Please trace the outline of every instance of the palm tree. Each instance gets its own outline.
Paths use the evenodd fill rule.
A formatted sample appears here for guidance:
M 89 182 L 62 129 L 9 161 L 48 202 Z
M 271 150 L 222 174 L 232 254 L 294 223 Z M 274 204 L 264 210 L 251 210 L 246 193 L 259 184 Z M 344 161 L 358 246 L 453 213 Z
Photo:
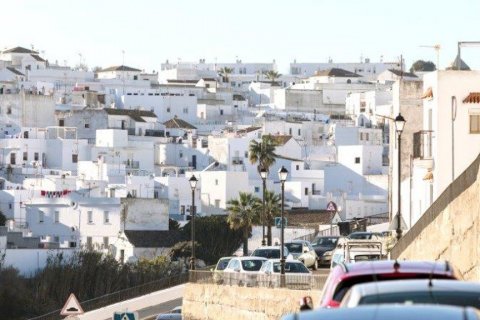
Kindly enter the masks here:
M 224 67 L 219 70 L 219 75 L 222 77 L 222 81 L 226 83 L 230 82 L 229 81 L 229 76 L 233 71 L 233 69 L 232 68 Z
M 278 194 L 276 194 L 272 191 L 265 191 L 265 219 L 268 223 L 267 224 L 267 239 L 269 239 L 268 245 L 271 245 L 272 231 L 272 222 L 274 218 L 281 215 L 281 196 Z
M 265 77 L 271 81 L 272 85 L 274 84 L 276 79 L 280 78 L 283 75 L 279 73 L 278 72 L 273 70 L 268 70 L 270 71 L 265 72 Z
M 264 135 L 261 142 L 254 140 L 250 141 L 249 152 L 249 159 L 252 164 L 254 164 L 258 162 L 257 169 L 260 175 L 260 171 L 263 167 L 268 172 L 270 167 L 275 163 L 275 150 L 276 144 L 274 140 L 271 135 Z M 262 221 L 262 225 L 266 224 L 270 232 L 267 236 L 267 244 L 271 245 L 272 241 L 271 236 L 271 227 L 272 221 L 265 218 L 267 217 L 263 217 Z M 263 184 L 263 190 L 266 191 L 266 182 L 264 179 Z
M 228 201 L 227 204 L 228 205 L 227 210 L 229 214 L 227 221 L 229 224 L 231 229 L 243 231 L 243 252 L 244 256 L 248 256 L 248 239 L 253 225 L 259 222 L 260 215 L 258 209 L 259 199 L 254 196 L 253 194 L 244 192 L 239 192 L 239 199 L 233 199 Z

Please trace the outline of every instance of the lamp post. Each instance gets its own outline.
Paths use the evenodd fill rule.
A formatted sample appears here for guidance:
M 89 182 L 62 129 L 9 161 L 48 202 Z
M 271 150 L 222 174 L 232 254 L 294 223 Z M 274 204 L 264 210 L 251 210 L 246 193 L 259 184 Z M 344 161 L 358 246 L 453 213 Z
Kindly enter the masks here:
M 284 185 L 288 175 L 288 171 L 283 165 L 282 168 L 278 171 L 278 175 L 281 182 L 281 242 L 280 252 L 281 254 L 280 259 L 281 271 L 280 269 L 281 277 L 281 287 L 285 287 L 285 267 L 284 244 Z
M 267 174 L 268 176 L 268 172 L 263 166 L 260 170 L 260 175 L 262 179 L 263 185 L 262 207 L 262 246 L 265 246 L 266 243 L 265 238 L 266 237 L 265 232 L 266 221 L 265 202 L 266 182 Z
M 396 132 L 398 136 L 398 191 L 398 198 L 397 200 L 398 202 L 397 222 L 396 237 L 398 241 L 402 235 L 401 222 L 401 135 L 405 125 L 406 121 L 400 113 L 399 113 L 395 119 L 395 126 Z
M 191 251 L 190 270 L 195 270 L 195 189 L 198 181 L 194 174 L 189 180 L 192 192 L 192 203 L 190 211 L 191 215 L 191 247 L 192 245 Z

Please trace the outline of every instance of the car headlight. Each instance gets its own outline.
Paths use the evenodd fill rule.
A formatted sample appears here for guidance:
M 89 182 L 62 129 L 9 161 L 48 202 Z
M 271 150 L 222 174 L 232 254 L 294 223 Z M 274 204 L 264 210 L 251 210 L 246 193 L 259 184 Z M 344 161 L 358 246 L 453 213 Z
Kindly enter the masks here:
M 323 255 L 324 257 L 328 256 L 332 256 L 332 251 L 326 251 Z

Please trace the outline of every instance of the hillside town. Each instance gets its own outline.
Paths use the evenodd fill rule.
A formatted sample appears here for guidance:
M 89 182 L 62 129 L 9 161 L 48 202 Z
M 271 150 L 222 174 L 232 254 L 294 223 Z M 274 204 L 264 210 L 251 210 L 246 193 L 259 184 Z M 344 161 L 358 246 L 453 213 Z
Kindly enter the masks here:
M 370 218 L 387 224 L 382 231 L 399 229 L 395 221 L 401 221 L 401 231 L 408 231 L 446 188 L 480 153 L 479 71 L 472 71 L 459 55 L 449 68 L 432 72 L 408 69 L 403 60 L 387 61 L 362 58 L 357 62 L 342 63 L 334 61 L 311 63 L 291 62 L 289 74 L 280 74 L 275 61 L 247 63 L 240 60 L 224 63 L 201 60 L 197 62 L 163 62 L 160 70 L 148 72 L 142 66 L 110 65 L 90 70 L 81 64 L 73 67 L 46 60 L 36 49 L 19 46 L 0 51 L 0 210 L 6 219 L 5 227 L 0 227 L 0 251 L 5 253 L 5 263 L 28 275 L 44 265 L 52 249 L 67 253 L 86 248 L 112 254 L 120 263 L 154 257 L 174 245 L 168 241 L 170 218 L 184 225 L 194 211 L 197 216 L 225 215 L 228 203 L 243 191 L 262 199 L 263 181 L 258 161 L 252 161 L 252 144 L 264 145 L 270 140 L 274 146 L 274 161 L 265 173 L 265 189 L 280 194 L 281 184 L 277 173 L 282 167 L 288 170 L 284 192 L 288 218 L 300 212 L 323 217 L 312 221 L 317 231 L 342 221 Z M 396 122 L 401 114 L 405 128 L 399 129 Z M 189 182 L 192 176 L 199 180 L 193 190 Z M 438 129 L 452 126 L 453 142 L 448 131 Z M 468 147 L 472 152 L 459 152 Z

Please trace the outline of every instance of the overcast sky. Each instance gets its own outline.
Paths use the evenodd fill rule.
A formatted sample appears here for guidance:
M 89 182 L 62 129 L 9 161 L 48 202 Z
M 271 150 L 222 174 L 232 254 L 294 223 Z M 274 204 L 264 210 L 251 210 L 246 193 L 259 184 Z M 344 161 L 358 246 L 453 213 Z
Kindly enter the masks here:
M 441 44 L 440 65 L 442 69 L 455 58 L 458 41 L 480 41 L 480 0 L 474 0 L 327 0 L 243 0 L 239 1 L 219 0 L 172 0 L 168 1 L 84 0 L 80 1 L 62 0 L 16 0 L 2 2 L 0 6 L 0 49 L 22 46 L 44 52 L 43 56 L 53 62 L 57 60 L 62 65 L 65 59 L 70 66 L 78 64 L 81 55 L 89 67 L 118 65 L 122 63 L 122 51 L 125 51 L 125 64 L 149 71 L 160 69 L 160 64 L 168 58 L 170 62 L 183 61 L 196 61 L 203 57 L 209 62 L 234 62 L 237 57 L 244 62 L 271 62 L 275 58 L 281 73 L 287 73 L 289 62 L 326 62 L 330 56 L 334 62 L 358 62 L 362 56 L 378 62 L 383 55 L 384 61 L 397 61 L 402 53 L 409 67 L 417 58 L 437 62 L 434 49 L 419 47 L 425 45 Z M 462 56 L 471 67 L 480 69 L 480 47 L 463 49 Z

